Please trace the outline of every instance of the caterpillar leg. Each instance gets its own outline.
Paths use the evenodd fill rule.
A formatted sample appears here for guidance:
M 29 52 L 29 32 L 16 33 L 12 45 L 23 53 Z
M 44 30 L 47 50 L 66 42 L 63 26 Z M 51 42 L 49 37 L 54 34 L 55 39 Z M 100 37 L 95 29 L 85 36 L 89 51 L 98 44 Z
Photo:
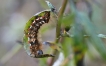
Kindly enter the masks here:
M 61 46 L 59 46 L 56 44 L 52 42 L 46 41 L 48 42 L 43 42 L 43 45 L 47 45 L 53 49 L 56 50 L 61 51 L 62 47 L 61 49 Z
M 43 51 L 42 50 L 38 50 L 37 53 L 38 54 L 35 54 L 31 53 L 30 56 L 34 58 L 41 58 L 50 57 L 54 57 L 54 55 L 50 54 L 43 54 Z
M 36 55 L 35 58 L 41 58 L 50 57 L 54 57 L 54 55 L 50 54 L 44 54 L 40 55 Z

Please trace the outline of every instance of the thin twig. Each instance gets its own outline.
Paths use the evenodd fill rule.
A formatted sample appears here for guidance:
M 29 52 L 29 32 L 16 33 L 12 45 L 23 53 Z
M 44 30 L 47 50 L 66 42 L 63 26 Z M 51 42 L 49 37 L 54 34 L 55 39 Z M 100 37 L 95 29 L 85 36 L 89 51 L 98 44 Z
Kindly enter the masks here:
M 61 21 L 65 8 L 67 4 L 67 1 L 69 0 L 64 0 L 62 4 L 62 6 L 59 12 L 58 17 L 59 18 L 56 26 L 56 38 L 58 38 L 60 35 L 61 25 Z M 57 56 L 53 58 L 52 58 L 49 66 L 52 66 L 58 56 L 59 52 L 55 50 L 54 49 L 53 54 Z M 58 43 L 60 41 L 58 40 L 60 39 L 55 39 L 55 42 Z
M 61 8 L 59 12 L 58 18 L 59 18 L 58 22 L 56 26 L 56 37 L 57 39 L 60 35 L 61 25 L 61 20 L 66 6 L 68 0 L 64 0 Z M 60 40 L 56 39 L 56 43 L 58 43 L 58 41 Z

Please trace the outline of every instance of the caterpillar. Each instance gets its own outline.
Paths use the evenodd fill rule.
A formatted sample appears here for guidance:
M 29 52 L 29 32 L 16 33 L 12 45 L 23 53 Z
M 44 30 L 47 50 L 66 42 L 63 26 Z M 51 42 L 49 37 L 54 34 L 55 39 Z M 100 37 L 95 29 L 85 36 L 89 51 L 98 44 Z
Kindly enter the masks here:
M 30 57 L 39 58 L 50 57 L 54 57 L 54 55 L 50 54 L 43 54 L 42 47 L 42 45 L 43 43 L 40 42 L 38 38 L 38 33 L 40 28 L 43 24 L 48 23 L 50 19 L 51 13 L 52 11 L 57 17 L 57 10 L 56 9 L 49 1 L 45 1 L 49 7 L 51 9 L 49 10 L 45 10 L 40 12 L 36 14 L 31 18 L 29 20 L 26 24 L 24 30 L 24 34 L 23 41 L 24 47 L 28 55 L 32 56 Z M 48 43 L 49 45 L 49 42 L 43 42 L 45 43 L 43 44 Z
M 36 14 L 31 18 L 29 20 L 26 24 L 24 31 L 24 35 L 23 39 L 24 47 L 26 51 L 28 54 L 29 55 L 32 57 L 37 58 L 50 57 L 54 57 L 54 55 L 50 54 L 43 54 L 43 52 L 41 48 L 42 48 L 42 44 L 43 43 L 39 42 L 38 35 L 39 30 L 42 25 L 49 22 L 50 18 L 51 13 L 50 15 L 51 10 L 45 10 L 43 11 L 42 11 Z

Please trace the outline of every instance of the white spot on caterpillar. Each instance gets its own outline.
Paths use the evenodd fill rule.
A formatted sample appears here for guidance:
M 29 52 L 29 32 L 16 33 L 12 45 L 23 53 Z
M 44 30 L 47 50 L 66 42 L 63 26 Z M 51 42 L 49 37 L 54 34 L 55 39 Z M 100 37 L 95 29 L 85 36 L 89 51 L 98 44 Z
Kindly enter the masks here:
M 43 19 L 41 16 L 40 19 Z
M 40 18 L 35 19 L 38 21 L 39 19 Z
M 41 24 L 42 24 L 42 22 L 38 22 Z
M 33 38 L 29 41 L 32 41 L 34 44 L 35 40 L 34 38 Z
M 45 21 L 42 21 L 42 23 L 45 23 Z
M 32 22 L 35 23 L 35 20 Z
M 30 26 L 30 30 L 32 27 L 33 26 Z
M 32 37 L 33 37 L 33 34 L 29 35 Z

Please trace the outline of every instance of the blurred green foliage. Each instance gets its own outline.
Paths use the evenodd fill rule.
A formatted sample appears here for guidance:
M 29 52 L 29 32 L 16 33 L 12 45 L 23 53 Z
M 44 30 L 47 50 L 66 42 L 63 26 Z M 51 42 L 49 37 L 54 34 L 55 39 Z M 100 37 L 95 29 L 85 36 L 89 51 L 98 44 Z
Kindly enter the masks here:
M 68 37 L 63 37 L 62 40 L 62 50 L 65 58 L 67 58 L 70 54 L 74 54 L 74 59 L 72 59 L 76 62 L 74 62 L 76 66 L 80 66 L 79 63 L 79 62 L 83 63 L 84 56 L 87 50 L 89 50 L 88 43 L 88 41 L 92 43 L 90 44 L 95 47 L 95 48 L 104 60 L 106 60 L 106 47 L 104 43 L 101 39 L 101 38 L 97 36 L 98 34 L 97 35 L 98 31 L 97 33 L 98 29 L 97 28 L 92 21 L 90 15 L 85 12 L 81 11 L 83 12 L 77 10 L 76 5 L 73 1 L 74 0 L 71 0 L 69 1 L 71 13 L 69 15 L 65 15 L 61 21 L 62 21 L 61 24 L 62 22 L 62 27 L 64 27 L 64 28 L 68 26 L 70 26 L 71 29 L 70 29 L 68 33 L 69 33 L 70 36 Z M 71 60 L 67 62 L 69 63 L 64 66 L 70 66 L 73 64 L 69 64 L 73 61 Z M 88 35 L 90 37 L 84 37 L 84 35 Z M 83 66 L 82 64 L 81 66 Z M 74 36 L 71 36 L 72 35 Z

